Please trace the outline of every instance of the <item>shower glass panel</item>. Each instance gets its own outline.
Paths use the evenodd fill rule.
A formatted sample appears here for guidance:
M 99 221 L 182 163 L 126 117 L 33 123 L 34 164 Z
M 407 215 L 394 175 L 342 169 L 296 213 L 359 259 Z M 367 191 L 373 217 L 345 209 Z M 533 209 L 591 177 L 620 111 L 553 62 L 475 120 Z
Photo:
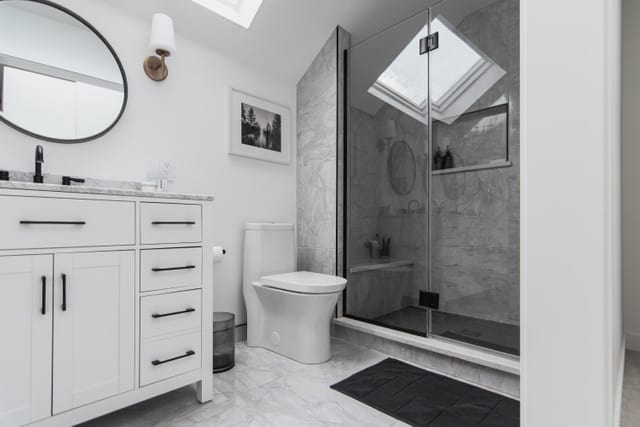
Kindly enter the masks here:
M 345 316 L 423 336 L 455 341 L 516 356 L 519 351 L 519 0 L 444 0 L 418 14 L 349 48 L 346 78 L 346 143 L 344 169 L 346 234 L 345 271 L 348 281 L 342 310 Z M 430 35 L 436 45 L 428 53 L 421 52 L 421 40 Z
M 519 0 L 500 0 L 472 2 L 465 0 L 446 0 L 431 9 L 431 32 L 439 33 L 439 47 L 430 54 L 429 72 L 431 113 L 430 137 L 431 141 L 430 220 L 430 291 L 439 297 L 438 309 L 430 309 L 430 334 L 471 344 L 514 355 L 519 355 L 519 50 Z
M 428 268 L 427 239 L 428 217 L 427 179 L 429 174 L 427 110 L 427 56 L 419 53 L 419 40 L 428 34 L 428 12 L 423 12 L 349 49 L 347 96 L 348 100 L 347 116 L 346 191 L 346 273 L 348 280 L 344 309 L 347 316 L 423 336 L 427 335 L 428 310 L 419 305 L 420 294 L 427 291 Z

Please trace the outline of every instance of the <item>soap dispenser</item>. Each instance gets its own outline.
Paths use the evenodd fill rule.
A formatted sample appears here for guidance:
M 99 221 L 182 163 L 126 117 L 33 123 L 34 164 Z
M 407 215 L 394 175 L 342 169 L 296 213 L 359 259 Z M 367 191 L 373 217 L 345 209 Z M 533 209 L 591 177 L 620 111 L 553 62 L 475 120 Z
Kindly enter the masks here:
M 449 169 L 454 167 L 454 161 L 453 156 L 449 148 L 449 146 L 447 146 L 445 153 L 443 157 L 443 168 L 445 169 Z
M 434 155 L 433 160 L 433 170 L 437 170 L 442 169 L 443 163 L 443 156 L 440 147 L 438 146 Z

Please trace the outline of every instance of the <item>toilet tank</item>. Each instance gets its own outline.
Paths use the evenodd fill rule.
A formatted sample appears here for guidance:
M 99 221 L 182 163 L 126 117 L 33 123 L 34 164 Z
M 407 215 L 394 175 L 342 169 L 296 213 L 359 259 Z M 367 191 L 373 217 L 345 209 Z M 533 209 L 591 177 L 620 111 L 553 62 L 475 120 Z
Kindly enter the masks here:
M 245 237 L 243 271 L 243 284 L 249 285 L 263 276 L 281 273 L 292 272 L 296 270 L 295 259 L 295 236 L 293 224 L 277 223 L 247 223 L 245 230 Z

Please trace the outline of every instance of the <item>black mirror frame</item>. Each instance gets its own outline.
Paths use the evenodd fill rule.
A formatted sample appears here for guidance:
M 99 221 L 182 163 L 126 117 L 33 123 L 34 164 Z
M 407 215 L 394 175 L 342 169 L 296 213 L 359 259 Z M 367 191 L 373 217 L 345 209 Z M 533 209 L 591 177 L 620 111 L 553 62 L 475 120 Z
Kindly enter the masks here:
M 102 131 L 94 135 L 87 137 L 75 139 L 61 139 L 49 137 L 34 133 L 19 126 L 0 116 L 0 121 L 6 124 L 10 127 L 18 131 L 31 137 L 50 142 L 68 144 L 72 144 L 88 142 L 100 138 L 114 128 L 124 114 L 128 100 L 128 84 L 126 74 L 123 66 L 116 52 L 104 36 L 91 24 L 79 15 L 63 6 L 48 0 L 19 0 L 43 4 L 56 9 L 71 16 L 80 22 L 92 31 L 102 42 L 107 48 L 113 57 L 118 67 L 122 77 L 123 83 L 123 90 L 124 94 L 122 106 L 118 115 L 110 125 Z M 0 0 L 1 3 L 9 0 Z
M 417 176 L 417 171 L 416 158 L 415 153 L 411 145 L 404 140 L 396 140 L 395 142 L 389 143 L 387 163 L 387 172 L 389 176 L 389 184 L 393 190 L 396 194 L 401 196 L 405 196 L 411 193 L 415 187 L 416 180 Z M 392 165 L 393 161 L 392 154 L 393 156 L 394 147 L 400 147 L 401 145 L 406 147 L 411 156 L 412 178 L 411 184 L 405 192 L 400 191 L 394 183 L 392 175 Z

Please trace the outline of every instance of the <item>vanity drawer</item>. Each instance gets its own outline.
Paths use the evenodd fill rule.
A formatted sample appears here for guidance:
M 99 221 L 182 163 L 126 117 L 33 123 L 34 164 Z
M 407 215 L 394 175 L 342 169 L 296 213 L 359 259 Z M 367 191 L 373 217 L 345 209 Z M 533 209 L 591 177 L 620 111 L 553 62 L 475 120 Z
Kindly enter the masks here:
M 201 366 L 201 336 L 200 331 L 189 334 L 176 336 L 169 338 L 143 342 L 140 351 L 140 385 L 143 386 L 200 368 Z
M 141 250 L 140 275 L 140 284 L 142 292 L 165 289 L 192 286 L 201 286 L 202 282 L 202 247 L 192 248 L 153 249 Z
M 201 328 L 201 291 L 198 290 L 159 295 L 149 296 L 141 298 L 141 307 L 140 311 L 141 315 L 141 335 L 143 339 L 151 338 L 162 335 L 179 333 Z
M 135 202 L 36 197 L 18 196 L 1 196 L 0 201 L 0 237 L 0 249 L 15 249 L 61 247 L 96 246 L 131 245 L 135 244 Z
M 194 243 L 201 242 L 202 238 L 202 211 L 200 205 L 157 203 L 141 203 L 141 244 L 148 244 L 185 243 Z

